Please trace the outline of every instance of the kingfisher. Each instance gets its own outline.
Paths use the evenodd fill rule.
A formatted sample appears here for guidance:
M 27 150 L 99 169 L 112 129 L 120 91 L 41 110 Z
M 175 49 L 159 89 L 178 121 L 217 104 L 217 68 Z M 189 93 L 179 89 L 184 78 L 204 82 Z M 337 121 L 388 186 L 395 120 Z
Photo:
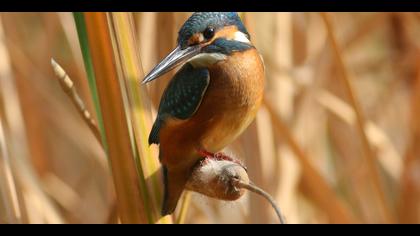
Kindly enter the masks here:
M 188 18 L 179 31 L 176 48 L 157 64 L 145 77 L 142 83 L 145 84 L 182 65 L 169 82 L 161 98 L 156 118 L 149 136 L 149 144 L 159 144 L 159 159 L 162 165 L 164 188 L 164 194 L 161 213 L 162 217 L 173 213 L 181 195 L 196 163 L 202 159 L 225 155 L 217 155 L 225 147 L 236 139 L 249 125 L 253 121 L 262 102 L 264 88 L 265 70 L 262 57 L 250 40 L 250 35 L 236 12 L 195 12 Z

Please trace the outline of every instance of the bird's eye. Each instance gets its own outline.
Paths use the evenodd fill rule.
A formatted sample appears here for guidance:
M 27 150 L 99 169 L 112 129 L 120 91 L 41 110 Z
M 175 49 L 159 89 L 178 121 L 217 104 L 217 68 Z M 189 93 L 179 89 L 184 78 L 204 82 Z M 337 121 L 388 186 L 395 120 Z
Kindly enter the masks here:
M 203 32 L 203 36 L 208 40 L 212 38 L 214 36 L 215 32 L 213 27 L 207 27 L 205 31 Z

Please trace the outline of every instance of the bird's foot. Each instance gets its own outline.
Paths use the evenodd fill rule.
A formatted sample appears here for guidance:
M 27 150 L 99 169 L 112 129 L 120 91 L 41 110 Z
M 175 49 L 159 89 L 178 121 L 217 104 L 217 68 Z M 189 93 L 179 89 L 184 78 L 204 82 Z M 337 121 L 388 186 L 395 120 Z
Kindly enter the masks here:
M 247 171 L 247 169 L 245 165 L 239 160 L 228 155 L 222 152 L 213 153 L 205 150 L 203 149 L 198 149 L 197 151 L 199 155 L 205 158 L 212 159 L 220 161 L 223 160 L 233 162 L 241 166 Z

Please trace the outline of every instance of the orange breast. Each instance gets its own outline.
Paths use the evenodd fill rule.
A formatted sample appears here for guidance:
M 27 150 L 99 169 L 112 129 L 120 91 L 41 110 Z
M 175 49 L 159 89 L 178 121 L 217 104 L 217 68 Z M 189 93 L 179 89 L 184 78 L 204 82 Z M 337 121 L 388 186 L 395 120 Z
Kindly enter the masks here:
M 184 121 L 180 120 L 169 120 L 161 131 L 160 138 L 163 164 L 170 166 L 185 165 L 191 165 L 200 157 L 196 155 L 195 149 L 199 147 L 207 150 L 211 152 L 218 152 L 240 135 L 253 120 L 262 101 L 264 86 L 264 66 L 260 56 L 256 49 L 251 49 L 244 52 L 238 52 L 234 53 L 225 60 L 217 63 L 209 67 L 210 75 L 210 84 L 196 113 L 189 119 Z

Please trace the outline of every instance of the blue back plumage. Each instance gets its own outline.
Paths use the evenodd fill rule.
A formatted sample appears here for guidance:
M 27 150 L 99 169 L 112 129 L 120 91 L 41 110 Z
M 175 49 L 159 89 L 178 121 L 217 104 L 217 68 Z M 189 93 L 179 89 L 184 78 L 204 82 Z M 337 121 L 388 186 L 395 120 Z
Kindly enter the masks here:
M 187 63 L 177 72 L 168 85 L 161 99 L 158 112 L 158 115 L 149 136 L 149 144 L 155 143 L 156 144 L 160 143 L 159 136 L 159 131 L 167 118 L 174 118 L 184 120 L 190 118 L 197 110 L 201 102 L 205 92 L 209 84 L 210 80 L 209 71 L 205 68 L 194 68 L 191 64 Z

